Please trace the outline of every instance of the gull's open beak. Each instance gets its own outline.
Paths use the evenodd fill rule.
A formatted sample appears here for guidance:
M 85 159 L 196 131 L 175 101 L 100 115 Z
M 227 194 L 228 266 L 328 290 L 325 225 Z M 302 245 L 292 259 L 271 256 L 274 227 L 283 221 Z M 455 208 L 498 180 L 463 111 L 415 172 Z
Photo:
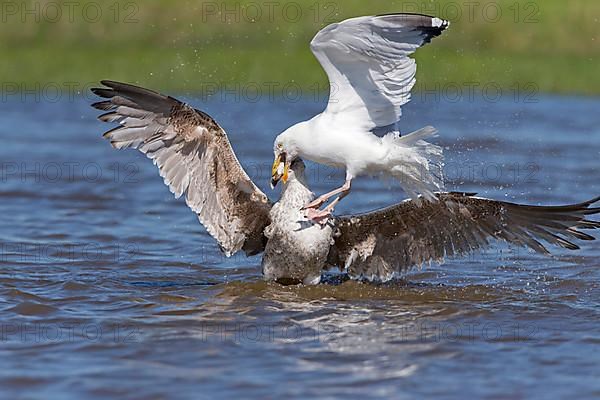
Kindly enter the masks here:
M 287 183 L 288 178 L 289 164 L 286 159 L 286 153 L 279 153 L 275 159 L 272 168 L 272 172 L 271 187 L 274 189 L 278 182 L 281 180 L 285 183 Z

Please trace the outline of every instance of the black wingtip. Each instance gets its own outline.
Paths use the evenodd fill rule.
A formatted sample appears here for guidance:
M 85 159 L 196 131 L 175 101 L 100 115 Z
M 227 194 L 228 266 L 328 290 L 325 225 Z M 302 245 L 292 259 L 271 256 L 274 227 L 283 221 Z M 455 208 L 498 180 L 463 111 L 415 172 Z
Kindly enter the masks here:
M 97 117 L 97 119 L 103 122 L 113 122 L 115 121 L 115 117 L 119 117 L 119 114 L 115 111 L 109 111 L 109 112 L 102 114 L 101 115 Z M 125 117 L 124 116 L 120 116 L 121 119 Z
M 584 215 L 594 215 L 600 213 L 600 208 L 586 208 L 584 212 L 583 211 Z
M 108 131 L 107 131 L 103 134 L 103 138 L 111 138 L 111 135 L 116 131 L 123 129 L 123 127 L 124 126 L 120 125 L 113 128 Z
M 596 203 L 600 202 L 600 196 L 599 196 L 597 197 L 596 197 L 592 199 L 587 202 L 586 203 L 586 204 L 591 205 L 595 204 Z
M 92 107 L 102 111 L 107 111 L 115 108 L 116 107 L 111 101 L 107 100 L 108 101 L 102 101 L 94 103 L 91 105 Z
M 576 228 L 581 229 L 600 229 L 600 221 L 583 220 L 578 222 L 577 221 Z
M 590 207 L 596 203 L 600 202 L 600 196 L 599 196 L 587 201 L 579 204 L 578 206 L 582 209 L 583 209 L 583 214 L 586 215 L 594 215 L 600 213 L 600 207 Z
M 116 92 L 122 92 L 138 94 L 144 94 L 149 95 L 158 96 L 162 98 L 168 97 L 157 91 L 136 85 L 128 83 L 121 82 L 110 80 L 103 80 L 99 82 L 112 90 Z
M 158 92 L 131 84 L 108 80 L 102 80 L 101 83 L 107 87 L 97 87 L 91 89 L 92 93 L 100 97 L 107 99 L 116 107 L 122 105 L 164 115 L 168 114 L 173 107 L 182 103 L 173 97 L 163 95 Z M 109 110 L 111 109 L 106 103 L 100 102 L 95 105 L 96 108 Z
M 111 80 L 105 79 L 100 81 L 101 84 L 108 87 L 112 89 L 116 89 L 120 87 L 126 87 L 141 88 L 138 86 L 127 83 Z
M 385 18 L 387 17 L 400 19 L 398 21 L 406 24 L 414 29 L 422 32 L 426 35 L 425 42 L 428 43 L 434 38 L 442 34 L 450 25 L 450 21 L 444 19 L 429 15 L 417 13 L 390 13 L 377 15 L 375 16 Z
M 113 89 L 105 88 L 94 88 L 90 89 L 92 93 L 100 97 L 107 98 L 111 98 L 115 96 L 115 92 Z
M 580 247 L 577 245 L 565 240 L 564 240 L 560 242 L 559 243 L 560 246 L 569 250 L 580 250 Z
M 589 241 L 594 241 L 595 239 L 596 238 L 583 232 L 581 232 L 573 228 L 568 228 L 567 231 L 570 234 L 580 240 Z

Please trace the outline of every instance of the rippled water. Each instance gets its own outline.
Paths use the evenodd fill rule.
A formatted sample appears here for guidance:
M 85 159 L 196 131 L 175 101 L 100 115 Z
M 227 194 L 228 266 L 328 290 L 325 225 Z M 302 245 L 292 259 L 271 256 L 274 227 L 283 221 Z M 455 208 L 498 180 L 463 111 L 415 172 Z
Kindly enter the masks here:
M 555 258 L 543 258 L 523 250 L 501 246 L 472 256 L 414 271 L 400 281 L 378 286 L 358 283 L 334 275 L 318 287 L 285 287 L 261 281 L 258 258 L 222 258 L 215 244 L 182 201 L 174 200 L 150 162 L 134 151 L 114 151 L 100 136 L 106 127 L 97 121 L 87 98 L 52 103 L 11 98 L 1 106 L 0 191 L 2 202 L 0 277 L 0 391 L 6 398 L 102 398 L 118 395 L 131 398 L 186 398 L 240 396 L 263 398 L 325 396 L 417 398 L 421 396 L 507 398 L 600 397 L 599 349 L 600 345 L 600 242 L 584 243 L 581 252 L 555 251 Z M 483 100 L 455 102 L 428 96 L 418 98 L 405 110 L 405 131 L 428 124 L 438 127 L 447 152 L 447 173 L 451 189 L 474 191 L 486 196 L 535 204 L 578 202 L 600 194 L 600 99 L 544 97 L 534 104 L 505 97 L 496 103 Z M 276 197 L 267 187 L 272 138 L 287 125 L 320 111 L 322 103 L 285 101 L 250 103 L 214 99 L 204 103 L 188 99 L 214 116 L 227 130 L 240 160 L 265 191 Z M 342 213 L 365 211 L 401 200 L 403 196 L 393 183 L 362 179 L 337 210 Z M 322 192 L 341 182 L 342 174 L 310 166 L 315 191 Z

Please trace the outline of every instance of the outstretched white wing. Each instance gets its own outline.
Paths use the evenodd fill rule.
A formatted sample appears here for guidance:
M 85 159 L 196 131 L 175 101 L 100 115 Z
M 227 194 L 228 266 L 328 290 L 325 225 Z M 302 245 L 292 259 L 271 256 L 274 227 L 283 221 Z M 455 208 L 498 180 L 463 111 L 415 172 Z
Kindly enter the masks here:
M 415 83 L 416 61 L 409 57 L 415 50 L 439 35 L 449 26 L 449 22 L 433 17 L 415 14 L 392 14 L 354 18 L 327 26 L 318 33 L 311 42 L 311 49 L 328 75 L 330 82 L 330 99 L 325 113 L 368 130 L 394 124 L 399 120 L 402 106 L 410 100 L 410 92 Z
M 164 181 L 177 198 L 185 194 L 186 203 L 197 215 L 200 221 L 217 241 L 227 256 L 244 249 L 249 255 L 263 251 L 265 243 L 263 231 L 270 222 L 269 213 L 271 205 L 266 196 L 251 180 L 240 165 L 232 149 L 225 132 L 210 116 L 175 99 L 137 86 L 110 81 L 101 81 L 108 88 L 94 88 L 92 92 L 108 100 L 92 104 L 95 108 L 106 111 L 99 119 L 106 122 L 118 122 L 119 126 L 105 133 L 104 137 L 117 149 L 132 147 L 142 152 L 156 164 Z

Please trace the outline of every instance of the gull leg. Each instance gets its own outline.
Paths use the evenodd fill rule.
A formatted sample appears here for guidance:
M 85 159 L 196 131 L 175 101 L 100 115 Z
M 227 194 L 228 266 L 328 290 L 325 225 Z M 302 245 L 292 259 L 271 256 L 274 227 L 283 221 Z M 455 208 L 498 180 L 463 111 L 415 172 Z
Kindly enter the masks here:
M 340 200 L 347 195 L 351 188 L 351 179 L 347 179 L 344 184 L 339 188 L 327 193 L 320 196 L 315 200 L 301 208 L 304 210 L 311 209 L 315 209 L 319 207 L 329 200 L 332 197 L 339 194 L 341 198 L 339 198 Z
M 341 200 L 349 194 L 350 190 L 351 181 L 349 179 L 339 190 L 340 195 L 325 208 L 322 210 L 316 210 L 313 208 L 308 208 L 306 211 L 306 218 L 322 225 L 325 225 L 332 214 L 335 207 Z
M 312 208 L 307 209 L 305 214 L 306 218 L 321 225 L 325 225 L 332 214 L 334 208 L 343 196 L 339 196 L 330 204 L 322 210 L 316 210 Z

